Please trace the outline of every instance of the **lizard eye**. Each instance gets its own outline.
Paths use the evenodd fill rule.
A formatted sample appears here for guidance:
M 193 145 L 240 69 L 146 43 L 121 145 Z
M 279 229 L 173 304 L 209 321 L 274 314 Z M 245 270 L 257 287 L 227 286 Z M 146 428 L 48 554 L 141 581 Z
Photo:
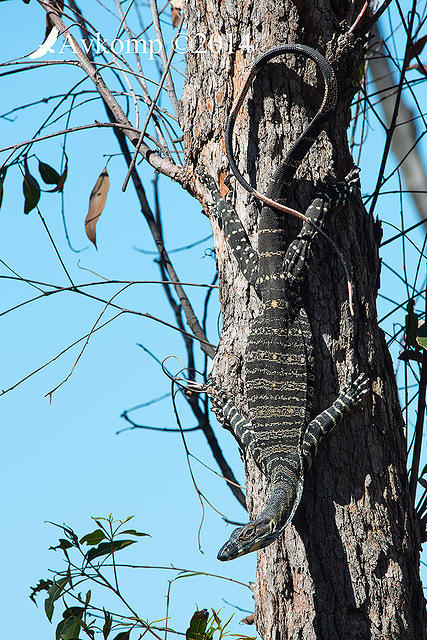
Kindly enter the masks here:
M 249 527 L 248 527 L 244 530 L 241 533 L 239 537 L 244 540 L 248 539 L 249 538 L 253 535 L 254 528 L 255 527 L 251 526 Z

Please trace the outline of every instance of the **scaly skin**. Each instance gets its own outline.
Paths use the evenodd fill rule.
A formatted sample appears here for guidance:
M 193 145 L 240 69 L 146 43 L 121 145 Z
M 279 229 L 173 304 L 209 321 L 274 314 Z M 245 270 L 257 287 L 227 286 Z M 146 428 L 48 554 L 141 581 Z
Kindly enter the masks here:
M 231 430 L 247 456 L 252 457 L 268 480 L 269 492 L 267 503 L 260 516 L 246 526 L 237 528 L 217 555 L 220 560 L 229 560 L 266 546 L 277 539 L 296 511 L 303 491 L 304 467 L 309 466 L 321 438 L 334 427 L 337 420 L 359 403 L 368 390 L 367 378 L 363 374 L 341 392 L 335 402 L 310 423 L 313 392 L 313 351 L 311 329 L 302 300 L 301 291 L 312 241 L 329 211 L 347 200 L 357 179 L 357 172 L 351 172 L 343 182 L 329 181 L 308 208 L 300 233 L 289 247 L 284 246 L 284 214 L 268 205 L 262 207 L 258 230 L 258 253 L 251 247 L 244 228 L 230 203 L 222 199 L 212 178 L 201 171 L 200 176 L 213 198 L 212 213 L 220 219 L 226 237 L 242 273 L 254 287 L 262 302 L 259 315 L 251 322 L 245 357 L 245 382 L 249 419 L 242 417 L 227 394 L 216 386 L 214 381 L 206 387 L 199 386 L 196 390 L 207 391 L 218 419 Z M 325 80 L 325 95 L 318 113 L 294 145 L 285 160 L 276 171 L 267 191 L 267 200 L 278 200 L 312 142 L 324 126 L 328 112 L 335 106 L 336 88 L 333 70 L 323 56 L 303 45 L 285 45 L 263 55 L 254 65 L 248 76 L 249 80 L 265 61 L 285 52 L 299 52 L 309 56 L 318 64 Z M 248 79 L 232 110 L 226 136 L 227 152 L 232 170 L 243 186 L 249 187 L 238 171 L 231 149 L 231 137 L 236 114 L 247 89 Z

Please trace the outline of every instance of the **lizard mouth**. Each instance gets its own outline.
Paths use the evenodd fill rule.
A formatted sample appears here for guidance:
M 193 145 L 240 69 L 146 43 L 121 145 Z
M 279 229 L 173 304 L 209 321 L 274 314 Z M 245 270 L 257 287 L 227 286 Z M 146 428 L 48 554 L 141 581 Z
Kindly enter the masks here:
M 281 534 L 282 529 L 272 531 L 268 523 L 262 526 L 261 530 L 257 529 L 253 529 L 253 523 L 250 523 L 251 530 L 253 530 L 252 535 L 248 535 L 248 530 L 245 531 L 246 527 L 240 528 L 234 531 L 229 540 L 222 546 L 217 555 L 217 560 L 224 561 L 232 560 L 246 554 L 263 548 L 267 546 L 277 538 Z
M 286 484 L 276 484 L 270 496 L 267 506 L 257 519 L 244 526 L 236 528 L 232 533 L 229 539 L 221 548 L 217 557 L 219 561 L 228 561 L 268 546 L 278 538 L 292 518 L 299 504 L 303 488 L 303 481 L 301 478 L 290 492 Z

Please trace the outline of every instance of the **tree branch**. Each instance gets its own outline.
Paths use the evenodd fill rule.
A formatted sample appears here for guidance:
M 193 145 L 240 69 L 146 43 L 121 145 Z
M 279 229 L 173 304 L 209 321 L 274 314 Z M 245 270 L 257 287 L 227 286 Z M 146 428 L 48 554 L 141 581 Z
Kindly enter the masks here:
M 105 83 L 97 69 L 82 49 L 58 15 L 54 6 L 47 0 L 37 0 L 48 15 L 52 23 L 60 32 L 70 45 L 74 52 L 81 68 L 93 82 L 102 97 L 114 116 L 114 120 L 119 124 L 127 128 L 125 135 L 134 146 L 138 141 L 138 136 L 133 135 L 128 129 L 129 127 L 133 128 L 120 106 Z M 140 153 L 153 168 L 166 175 L 183 186 L 187 184 L 188 181 L 184 170 L 168 160 L 159 156 L 143 142 L 140 147 Z

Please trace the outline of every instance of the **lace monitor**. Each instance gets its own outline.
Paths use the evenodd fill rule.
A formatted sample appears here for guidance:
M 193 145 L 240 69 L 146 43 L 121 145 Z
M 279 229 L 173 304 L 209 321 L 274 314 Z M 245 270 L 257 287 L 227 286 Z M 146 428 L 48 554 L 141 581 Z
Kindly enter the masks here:
M 207 186 L 212 198 L 212 213 L 220 220 L 226 238 L 241 271 L 261 299 L 261 312 L 251 322 L 245 357 L 245 389 L 249 413 L 249 420 L 241 415 L 225 391 L 217 387 L 214 380 L 198 389 L 207 391 L 218 420 L 231 430 L 247 457 L 252 457 L 268 480 L 269 492 L 266 507 L 256 519 L 234 530 L 230 538 L 218 553 L 218 560 L 230 560 L 268 545 L 276 539 L 291 520 L 299 504 L 303 490 L 304 470 L 309 467 L 322 437 L 333 429 L 337 421 L 357 404 L 368 391 L 368 380 L 363 373 L 341 391 L 333 404 L 310 422 L 314 383 L 312 334 L 301 294 L 311 244 L 331 208 L 341 205 L 346 201 L 357 178 L 357 172 L 350 173 L 343 182 L 328 181 L 307 209 L 300 233 L 288 247 L 284 246 L 283 213 L 266 203 L 262 208 L 258 229 L 258 253 L 252 248 L 243 226 L 231 204 L 222 199 L 212 177 L 200 170 L 201 181 Z M 301 45 L 285 45 L 267 52 L 255 62 L 247 77 L 251 79 L 265 62 L 282 53 L 302 53 L 316 62 L 322 73 L 325 84 L 325 96 L 316 116 L 293 146 L 271 180 L 265 200 L 270 203 L 279 199 L 309 147 L 325 125 L 328 113 L 334 108 L 336 100 L 336 84 L 333 70 L 324 57 L 309 47 Z M 240 174 L 232 154 L 231 139 L 235 116 L 245 94 L 241 90 L 231 114 L 226 136 L 227 153 L 233 172 L 247 190 L 254 191 Z

